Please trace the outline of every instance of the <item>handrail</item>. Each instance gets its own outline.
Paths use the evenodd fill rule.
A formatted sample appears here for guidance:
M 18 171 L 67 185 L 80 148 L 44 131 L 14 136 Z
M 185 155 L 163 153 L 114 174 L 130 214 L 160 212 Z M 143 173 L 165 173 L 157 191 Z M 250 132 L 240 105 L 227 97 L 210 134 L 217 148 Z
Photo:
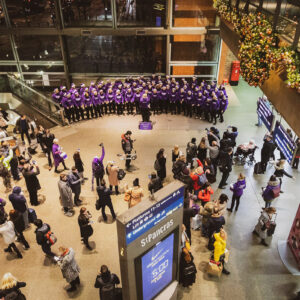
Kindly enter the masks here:
M 45 100 L 60 109 L 60 106 L 41 93 L 27 85 L 22 81 L 16 78 L 13 74 L 9 73 L 7 73 L 7 77 L 11 78 L 11 79 L 16 81 L 24 87 L 30 90 L 34 93 L 37 94 Z

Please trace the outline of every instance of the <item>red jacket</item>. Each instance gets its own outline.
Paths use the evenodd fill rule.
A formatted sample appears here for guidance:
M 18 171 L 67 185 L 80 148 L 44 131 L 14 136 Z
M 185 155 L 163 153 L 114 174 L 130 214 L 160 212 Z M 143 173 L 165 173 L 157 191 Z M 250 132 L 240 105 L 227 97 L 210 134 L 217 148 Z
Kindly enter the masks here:
M 198 198 L 204 202 L 209 202 L 210 200 L 211 194 L 215 193 L 214 192 L 213 189 L 209 186 L 208 188 L 203 190 L 199 191 L 198 196 Z
M 202 175 L 203 173 L 204 175 L 204 169 L 203 172 L 200 174 L 199 174 L 195 172 L 191 173 L 190 176 L 194 183 L 194 190 L 196 191 L 200 189 L 200 187 L 198 183 L 198 176 Z M 198 166 L 199 168 L 199 166 L 203 168 L 203 165 L 199 159 L 197 159 Z

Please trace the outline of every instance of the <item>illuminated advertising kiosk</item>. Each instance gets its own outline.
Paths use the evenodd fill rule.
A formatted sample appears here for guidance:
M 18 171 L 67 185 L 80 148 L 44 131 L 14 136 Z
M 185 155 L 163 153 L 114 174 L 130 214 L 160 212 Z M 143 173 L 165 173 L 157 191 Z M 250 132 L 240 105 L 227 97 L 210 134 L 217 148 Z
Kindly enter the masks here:
M 178 279 L 181 229 L 183 215 L 184 185 L 178 181 L 174 181 L 163 188 L 147 199 L 143 199 L 141 203 L 130 209 L 123 214 L 117 217 L 118 242 L 122 282 L 123 299 L 127 300 L 176 299 Z

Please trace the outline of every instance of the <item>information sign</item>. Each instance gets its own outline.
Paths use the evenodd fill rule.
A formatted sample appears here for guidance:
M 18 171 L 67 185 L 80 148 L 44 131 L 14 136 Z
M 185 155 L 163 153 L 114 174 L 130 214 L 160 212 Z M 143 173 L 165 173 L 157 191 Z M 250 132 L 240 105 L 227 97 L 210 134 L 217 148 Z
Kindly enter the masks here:
M 257 113 L 259 117 L 269 131 L 271 131 L 274 118 L 274 116 L 267 101 L 262 100 L 262 98 L 259 98 L 257 110 Z

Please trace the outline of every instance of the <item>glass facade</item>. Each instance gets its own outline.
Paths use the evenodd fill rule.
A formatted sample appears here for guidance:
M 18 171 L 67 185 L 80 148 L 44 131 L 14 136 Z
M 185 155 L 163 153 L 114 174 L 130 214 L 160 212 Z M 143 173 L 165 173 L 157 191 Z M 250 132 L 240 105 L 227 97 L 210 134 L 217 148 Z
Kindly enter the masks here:
M 0 60 L 14 60 L 13 52 L 12 51 L 10 39 L 8 35 L 0 35 Z

